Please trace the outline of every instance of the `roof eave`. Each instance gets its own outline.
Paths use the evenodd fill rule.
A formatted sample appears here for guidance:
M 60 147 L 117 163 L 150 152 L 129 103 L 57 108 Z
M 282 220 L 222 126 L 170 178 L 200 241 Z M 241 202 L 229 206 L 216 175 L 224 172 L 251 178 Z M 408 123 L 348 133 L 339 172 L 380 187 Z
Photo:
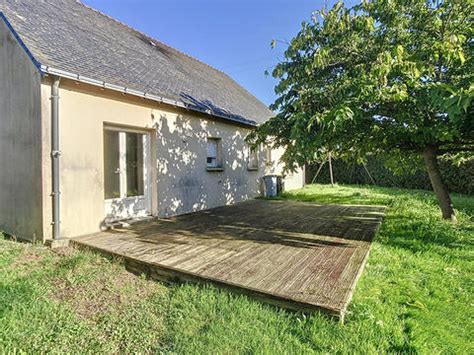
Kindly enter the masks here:
M 232 123 L 248 127 L 255 128 L 258 124 L 257 122 L 245 119 L 240 119 L 230 116 L 222 115 L 212 111 L 189 105 L 184 102 L 171 99 L 152 94 L 113 84 L 66 71 L 41 64 L 32 53 L 15 30 L 2 11 L 0 11 L 0 18 L 5 24 L 32 62 L 42 75 L 48 74 L 70 79 L 103 88 L 147 99 L 164 104 L 170 105 L 179 108 L 196 112 L 221 119 Z
M 201 109 L 188 105 L 184 102 L 170 99 L 160 96 L 148 93 L 109 83 L 59 69 L 44 65 L 40 65 L 40 69 L 43 74 L 55 75 L 64 78 L 106 89 L 107 89 L 142 98 L 183 109 L 201 113 L 238 124 L 254 128 L 258 125 L 257 122 L 240 120 L 232 117 L 218 114 L 209 110 Z

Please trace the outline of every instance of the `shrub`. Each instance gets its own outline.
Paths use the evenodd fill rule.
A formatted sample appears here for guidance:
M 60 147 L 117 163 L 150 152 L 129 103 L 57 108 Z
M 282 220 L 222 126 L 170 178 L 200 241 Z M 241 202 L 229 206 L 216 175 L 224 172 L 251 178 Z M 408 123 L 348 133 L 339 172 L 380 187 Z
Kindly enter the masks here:
M 385 166 L 383 160 L 371 157 L 367 161 L 366 167 L 376 184 L 382 186 L 420 189 L 431 190 L 431 185 L 427 173 L 422 170 L 415 172 L 405 170 L 399 174 L 395 174 Z M 458 166 L 445 159 L 440 159 L 440 166 L 441 172 L 451 192 L 456 192 L 470 195 L 474 194 L 474 158 Z M 360 185 L 373 184 L 363 165 L 355 163 L 348 163 L 341 160 L 333 160 L 333 170 L 335 182 L 347 184 L 362 184 Z M 314 182 L 321 183 L 330 183 L 329 170 L 327 162 L 322 169 Z M 319 166 L 319 164 L 306 166 L 306 182 L 311 184 Z

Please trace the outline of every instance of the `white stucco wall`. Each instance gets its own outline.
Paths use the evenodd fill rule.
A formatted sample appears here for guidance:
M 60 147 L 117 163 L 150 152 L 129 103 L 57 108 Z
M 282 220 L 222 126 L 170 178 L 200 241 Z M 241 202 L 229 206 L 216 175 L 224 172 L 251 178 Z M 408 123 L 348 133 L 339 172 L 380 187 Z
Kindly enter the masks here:
M 156 155 L 157 153 L 158 212 L 159 216 L 170 216 L 239 202 L 257 196 L 260 188 L 259 180 L 264 170 L 252 171 L 247 170 L 247 149 L 244 140 L 249 131 L 244 128 L 237 129 L 234 125 L 196 117 L 192 115 L 183 115 L 175 113 L 162 111 L 156 113 L 155 118 L 157 134 Z M 222 157 L 224 172 L 206 172 L 207 142 L 208 137 L 220 138 L 222 147 Z
M 244 127 L 240 127 L 185 110 L 179 110 L 143 99 L 124 95 L 62 79 L 60 91 L 61 200 L 61 233 L 65 238 L 99 231 L 104 222 L 104 194 L 103 129 L 106 124 L 147 130 L 152 138 L 152 211 L 155 216 L 166 217 L 234 203 L 257 196 L 260 192 L 261 176 L 269 172 L 265 162 L 265 155 L 262 149 L 259 156 L 260 166 L 258 171 L 247 171 L 247 149 L 244 139 L 249 131 Z M 51 172 L 49 155 L 50 145 L 50 106 L 46 101 L 51 90 L 51 81 L 45 78 L 42 88 L 43 141 L 45 145 L 43 156 L 43 190 L 50 191 Z M 223 172 L 206 172 L 207 137 L 217 137 L 222 139 Z M 51 229 L 48 224 L 51 220 L 51 203 L 49 198 L 43 198 L 45 233 L 47 239 L 51 236 Z M 293 179 L 286 187 L 297 187 Z M 280 167 L 271 170 L 277 174 Z
M 305 176 L 304 167 L 294 172 L 286 172 L 284 175 L 284 187 L 285 191 L 288 191 L 301 188 L 305 185 Z M 266 165 L 266 170 L 265 174 L 274 174 L 283 175 L 284 165 L 280 159 L 284 153 L 284 148 L 273 149 L 271 155 L 272 163 Z
M 33 241 L 42 239 L 41 196 L 41 149 L 40 90 L 41 77 L 38 70 L 14 37 L 1 18 L 0 20 L 0 229 L 19 238 Z

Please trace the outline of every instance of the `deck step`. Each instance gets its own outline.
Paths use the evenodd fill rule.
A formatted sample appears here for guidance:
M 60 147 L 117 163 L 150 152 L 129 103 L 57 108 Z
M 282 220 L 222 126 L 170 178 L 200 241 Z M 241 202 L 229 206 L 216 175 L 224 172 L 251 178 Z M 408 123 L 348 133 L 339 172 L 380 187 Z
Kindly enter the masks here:
M 105 225 L 105 230 L 111 230 L 129 228 L 133 225 L 152 222 L 157 219 L 157 217 L 151 216 L 148 216 L 144 217 L 140 217 L 131 219 L 115 221 L 106 222 Z

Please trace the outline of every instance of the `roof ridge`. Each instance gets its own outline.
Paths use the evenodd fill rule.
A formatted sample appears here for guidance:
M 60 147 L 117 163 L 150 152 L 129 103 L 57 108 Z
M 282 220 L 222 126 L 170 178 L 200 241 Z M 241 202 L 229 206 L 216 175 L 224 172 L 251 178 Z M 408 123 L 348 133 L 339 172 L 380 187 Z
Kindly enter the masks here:
M 84 7 L 93 11 L 115 22 L 124 27 L 145 37 L 149 40 L 155 41 L 162 45 L 183 55 L 211 69 L 224 75 L 231 80 L 236 83 L 241 90 L 250 96 L 255 97 L 247 88 L 241 85 L 229 74 L 221 70 L 210 65 L 203 61 L 167 44 L 162 41 L 155 38 L 139 30 L 134 28 L 119 20 L 105 13 L 86 4 L 81 0 L 74 0 L 78 3 Z M 274 113 L 267 104 L 263 103 L 259 99 L 257 100 L 265 106 L 273 115 Z
M 42 65 L 42 73 L 48 73 L 137 96 L 148 98 L 173 105 L 242 123 L 252 120 L 256 124 L 264 122 L 274 115 L 267 105 L 258 99 L 245 87 L 236 82 L 231 76 L 217 69 L 123 23 L 85 4 L 89 0 L 43 0 L 39 2 L 28 0 L 0 0 L 0 4 L 6 3 L 6 12 L 17 30 Z M 59 26 L 63 30 L 56 33 Z
M 188 54 L 183 51 L 173 47 L 167 44 L 162 41 L 155 38 L 150 35 L 143 32 L 130 26 L 123 22 L 109 15 L 82 2 L 82 0 L 74 0 L 79 4 L 117 23 L 139 34 L 159 43 L 164 46 L 169 48 L 183 55 L 204 65 L 210 68 L 227 76 L 233 80 L 228 74 L 223 71 L 212 66 L 199 59 Z

